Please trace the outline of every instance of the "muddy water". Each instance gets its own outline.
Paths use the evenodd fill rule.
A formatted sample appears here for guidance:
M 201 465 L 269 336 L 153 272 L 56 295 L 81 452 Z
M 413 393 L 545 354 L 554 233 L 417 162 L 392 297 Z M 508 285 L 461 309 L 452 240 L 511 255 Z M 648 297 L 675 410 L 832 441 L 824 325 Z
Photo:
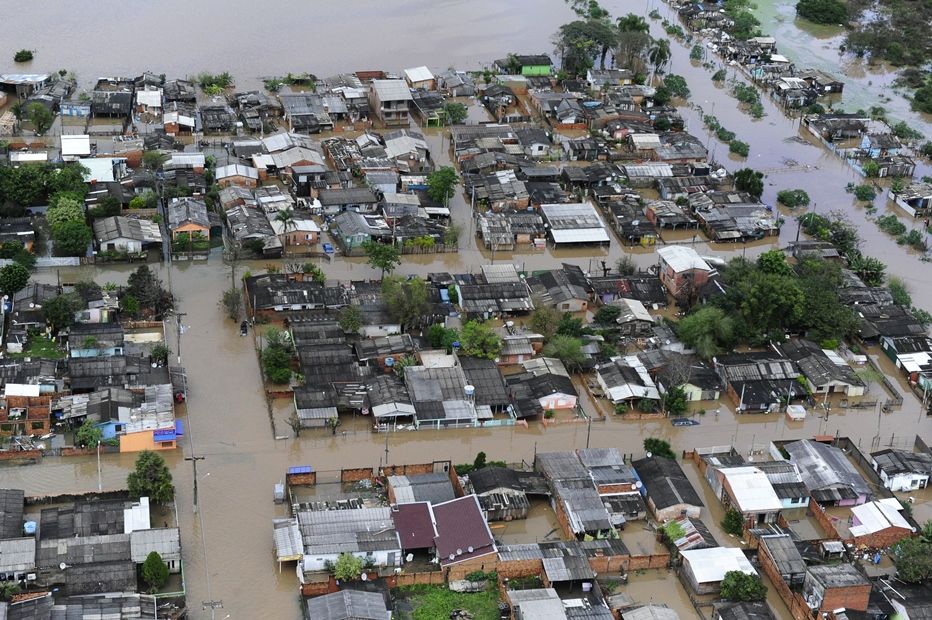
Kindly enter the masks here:
M 171 0 L 155 3 L 127 3 L 114 0 L 83 0 L 70 4 L 67 12 L 49 19 L 50 7 L 37 5 L 27 11 L 4 0 L 4 43 L 0 61 L 0 72 L 46 72 L 64 69 L 75 72 L 84 87 L 101 75 L 137 75 L 144 70 L 176 77 L 228 70 L 235 75 L 238 87 L 258 87 L 260 77 L 305 72 L 321 75 L 365 69 L 398 70 L 427 63 L 437 70 L 452 66 L 473 70 L 510 52 L 537 53 L 550 50 L 550 34 L 573 15 L 562 0 L 512 0 L 504 3 L 493 0 L 357 0 L 353 2 L 311 2 L 292 0 L 276 3 L 274 12 L 243 0 L 196 2 Z M 37 50 L 35 61 L 17 64 L 12 62 L 13 50 L 22 48 Z

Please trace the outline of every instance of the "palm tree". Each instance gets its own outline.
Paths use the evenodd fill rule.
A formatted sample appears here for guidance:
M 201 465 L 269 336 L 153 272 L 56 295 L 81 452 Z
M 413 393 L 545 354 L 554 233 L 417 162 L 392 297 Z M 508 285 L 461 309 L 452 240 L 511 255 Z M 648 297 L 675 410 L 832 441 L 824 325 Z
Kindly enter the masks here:
M 647 53 L 648 59 L 652 66 L 652 73 L 651 78 L 669 64 L 671 57 L 671 51 L 670 44 L 668 39 L 656 39 L 652 44 Z
M 281 224 L 284 237 L 284 253 L 287 254 L 288 242 L 288 234 L 289 230 L 294 230 L 296 227 L 296 223 L 292 209 L 288 208 L 277 212 L 275 220 Z

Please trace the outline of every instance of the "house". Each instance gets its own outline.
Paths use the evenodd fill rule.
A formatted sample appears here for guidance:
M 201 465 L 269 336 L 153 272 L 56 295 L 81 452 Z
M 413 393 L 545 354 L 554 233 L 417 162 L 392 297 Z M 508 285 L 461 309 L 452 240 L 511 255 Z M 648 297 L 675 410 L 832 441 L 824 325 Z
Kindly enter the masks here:
M 329 112 L 328 107 L 323 97 L 315 93 L 288 93 L 279 96 L 283 107 L 285 117 L 289 120 L 289 131 L 312 133 L 333 129 L 333 120 Z
M 183 235 L 190 237 L 199 234 L 209 239 L 210 235 L 211 224 L 206 204 L 203 200 L 191 198 L 174 199 L 167 207 L 168 213 L 168 228 L 174 240 Z
M 805 396 L 805 389 L 799 383 L 800 374 L 793 362 L 779 354 L 766 352 L 746 352 L 720 356 L 714 360 L 716 370 L 726 387 L 727 394 L 740 412 L 773 412 L 788 406 L 793 399 Z
M 420 88 L 411 90 L 412 99 L 411 105 L 421 124 L 428 127 L 439 127 L 445 122 L 445 114 L 443 108 L 444 104 L 444 100 L 441 94 L 435 91 Z
M 654 323 L 654 319 L 648 312 L 643 303 L 635 299 L 619 298 L 612 301 L 609 305 L 619 308 L 620 312 L 616 319 L 620 335 L 627 337 L 641 337 L 651 334 Z
M 932 475 L 932 455 L 896 449 L 885 449 L 870 454 L 871 464 L 882 480 L 885 488 L 895 492 L 907 492 L 912 490 L 926 488 Z
M 929 215 L 932 210 L 932 183 L 927 183 L 924 182 L 905 185 L 902 189 L 897 190 L 892 187 L 890 191 L 890 197 L 896 204 L 910 215 L 914 217 L 920 217 Z
M 863 504 L 871 498 L 872 494 L 867 483 L 858 472 L 842 450 L 833 446 L 809 440 L 801 440 L 786 444 L 784 448 L 789 455 L 790 459 L 799 469 L 802 479 L 812 498 L 820 504 L 827 505 L 849 506 Z
M 526 155 L 532 158 L 537 159 L 545 158 L 549 156 L 553 145 L 548 133 L 542 129 L 534 127 L 529 127 L 516 130 L 515 133 Z M 552 169 L 555 174 L 556 169 Z
M 806 69 L 801 71 L 797 74 L 809 87 L 819 92 L 820 96 L 835 93 L 843 93 L 844 83 L 833 76 L 823 71 L 816 69 Z
M 496 544 L 482 512 L 477 495 L 467 495 L 462 497 L 438 504 L 432 506 L 436 528 L 435 547 L 440 566 L 449 572 L 452 568 L 466 573 L 496 566 Z
M 307 598 L 305 602 L 307 617 L 316 620 L 385 620 L 391 617 L 391 610 L 387 607 L 383 593 L 362 590 L 346 589 L 312 598 Z
M 221 188 L 235 185 L 246 188 L 255 188 L 259 180 L 259 171 L 255 168 L 241 164 L 231 164 L 224 166 L 218 166 L 215 172 L 215 178 L 217 183 Z
M 591 90 L 597 91 L 609 87 L 633 84 L 634 74 L 631 70 L 625 69 L 588 69 L 586 76 L 586 83 Z
M 657 250 L 659 257 L 660 280 L 675 298 L 679 299 L 692 297 L 706 284 L 711 276 L 717 272 L 692 248 L 680 245 L 663 246 Z
M 567 370 L 560 360 L 553 358 L 536 358 L 522 362 L 525 373 L 508 377 L 508 385 L 513 396 L 523 396 L 515 399 L 523 412 L 522 400 L 527 397 L 537 402 L 531 405 L 531 410 L 551 411 L 562 410 L 574 411 L 577 407 L 578 393 Z
M 90 135 L 82 134 L 66 135 L 64 134 L 60 136 L 61 156 L 64 161 L 74 161 L 81 158 L 88 158 L 91 154 Z
M 277 235 L 267 215 L 261 210 L 253 206 L 241 205 L 228 210 L 224 213 L 229 232 L 236 245 L 241 248 L 248 248 L 267 257 L 281 256 L 283 248 L 281 239 Z
M 393 232 L 391 227 L 381 216 L 369 215 L 353 211 L 346 211 L 334 217 L 330 228 L 331 236 L 337 240 L 348 255 L 355 250 L 358 254 L 360 246 L 369 241 L 391 241 Z
M 810 566 L 804 579 L 802 594 L 811 609 L 820 613 L 843 609 L 857 611 L 867 611 L 871 589 L 871 582 L 852 564 L 843 563 Z
M 412 89 L 418 89 L 435 90 L 437 84 L 436 79 L 427 66 L 420 66 L 413 68 L 405 69 L 403 73 L 405 82 Z
M 167 81 L 163 86 L 164 99 L 168 102 L 173 101 L 194 102 L 196 99 L 197 91 L 194 83 L 186 80 L 177 79 Z
M 328 510 L 318 510 L 311 506 L 300 505 L 295 513 L 302 540 L 303 554 L 298 573 L 304 582 L 306 573 L 325 570 L 328 562 L 335 562 L 341 554 L 347 553 L 371 563 L 376 568 L 393 568 L 402 566 L 402 551 L 399 537 L 392 520 L 392 509 L 388 507 L 369 507 Z
M 610 362 L 595 366 L 597 381 L 604 394 L 613 404 L 630 403 L 636 404 L 643 399 L 655 401 L 660 401 L 660 395 L 656 385 L 642 362 L 634 355 L 613 358 Z
M 721 583 L 728 572 L 737 571 L 749 575 L 757 575 L 757 571 L 753 567 L 740 548 L 713 547 L 704 549 L 694 549 L 682 551 L 683 564 L 681 568 L 682 575 L 696 594 L 702 595 L 719 593 Z
M 201 120 L 201 127 L 204 133 L 231 133 L 236 123 L 236 117 L 231 108 L 224 102 L 218 103 L 210 103 L 206 105 L 202 105 L 197 109 Z
M 809 505 L 809 494 L 798 468 L 794 463 L 782 460 L 762 461 L 755 462 L 755 466 L 764 472 L 770 484 L 777 496 L 781 501 L 784 509 L 800 508 Z
M 476 86 L 474 81 L 470 75 L 466 72 L 453 69 L 449 69 L 437 76 L 437 79 L 439 88 L 451 97 L 467 97 L 476 95 Z
M 759 537 L 759 557 L 763 572 L 772 577 L 776 575 L 791 587 L 801 586 L 805 578 L 807 565 L 793 539 L 789 534 L 769 534 Z
M 392 518 L 401 542 L 402 550 L 407 553 L 433 550 L 437 533 L 434 523 L 434 518 L 430 502 L 413 502 L 402 504 L 396 504 L 392 506 Z
M 365 187 L 353 187 L 337 189 L 321 189 L 318 198 L 321 204 L 324 214 L 335 214 L 350 211 L 370 214 L 377 211 L 379 203 L 379 198 L 371 188 Z
M 775 522 L 780 511 L 783 507 L 783 503 L 772 487 L 766 474 L 756 467 L 750 466 L 719 468 L 717 473 L 722 482 L 722 500 L 727 508 L 733 508 L 742 514 L 746 525 L 750 527 L 755 527 Z
M 494 467 L 488 466 L 469 473 L 467 479 L 468 490 L 477 496 L 484 515 L 487 521 L 508 521 L 527 518 L 530 505 L 529 495 L 534 495 L 539 497 L 550 496 L 550 491 L 542 475 L 536 472 L 524 472 L 502 467 Z
M 134 86 L 133 81 L 123 78 L 101 78 L 96 84 L 91 94 L 91 103 L 94 116 L 122 117 L 126 118 L 132 115 Z
M 526 280 L 532 294 L 541 304 L 553 306 L 564 312 L 585 312 L 588 308 L 589 296 L 587 279 L 581 268 L 575 265 L 563 264 L 561 269 L 556 269 L 542 272 L 534 275 Z
M 681 468 L 676 461 L 657 456 L 649 456 L 631 463 L 643 485 L 643 491 L 648 507 L 654 518 L 661 522 L 686 517 L 698 519 L 704 504 Z
M 89 357 L 123 355 L 124 351 L 124 329 L 119 323 L 77 323 L 69 328 L 67 346 L 69 353 L 69 357 Z
M 328 421 L 338 417 L 336 393 L 330 386 L 305 386 L 297 387 L 293 390 L 295 409 L 301 428 L 322 428 L 327 426 Z
M 776 620 L 776 617 L 768 605 L 766 601 L 729 603 L 715 607 L 715 611 L 714 620 Z
M 94 220 L 93 225 L 95 239 L 101 252 L 113 251 L 138 254 L 152 247 L 160 248 L 162 243 L 162 237 L 159 225 L 151 220 L 133 218 L 121 216 L 111 216 Z
M 408 104 L 412 99 L 408 85 L 404 80 L 394 79 L 376 79 L 371 82 L 368 95 L 370 110 L 381 123 L 387 126 L 407 126 L 409 122 Z
M 267 214 L 270 224 L 276 236 L 278 237 L 285 248 L 304 247 L 312 246 L 318 243 L 321 230 L 320 226 L 312 219 L 305 217 L 296 217 L 287 225 L 271 214 Z
M 421 502 L 426 502 L 434 505 L 455 499 L 456 494 L 448 474 L 442 472 L 410 475 L 390 475 L 386 477 L 389 504 L 400 505 Z
M 621 613 L 621 620 L 680 620 L 679 614 L 662 603 L 656 604 L 652 604 L 637 606 L 625 609 Z
M 896 497 L 876 500 L 851 508 L 851 520 L 847 527 L 849 535 L 842 534 L 843 539 L 859 548 L 867 548 L 874 549 L 889 548 L 901 540 L 914 535 L 914 529 L 902 514 L 904 507 Z
M 330 287 L 310 281 L 300 281 L 292 279 L 288 274 L 265 274 L 244 279 L 247 307 L 250 314 L 255 312 L 257 316 L 274 317 L 278 312 L 323 309 L 339 309 L 349 303 L 347 292 L 340 286 Z
M 818 394 L 842 393 L 849 397 L 863 396 L 865 389 L 865 384 L 843 358 L 834 351 L 823 349 L 814 343 L 804 339 L 794 339 L 779 345 L 780 350 L 798 366 L 811 392 Z
M 457 283 L 456 287 L 460 306 L 467 315 L 482 315 L 487 318 L 494 315 L 505 315 L 524 314 L 532 312 L 534 305 L 527 285 L 524 281 L 492 283 L 474 281 L 471 285 Z
M 592 244 L 607 245 L 611 241 L 602 221 L 593 205 L 589 203 L 571 203 L 569 204 L 547 204 L 541 205 L 540 210 L 545 222 L 549 229 L 549 236 L 556 247 L 571 245 Z
M 901 335 L 881 335 L 880 340 L 881 349 L 894 363 L 896 367 L 905 373 L 909 381 L 916 384 L 924 390 L 932 390 L 932 338 L 927 337 L 924 330 L 922 335 L 913 336 Z

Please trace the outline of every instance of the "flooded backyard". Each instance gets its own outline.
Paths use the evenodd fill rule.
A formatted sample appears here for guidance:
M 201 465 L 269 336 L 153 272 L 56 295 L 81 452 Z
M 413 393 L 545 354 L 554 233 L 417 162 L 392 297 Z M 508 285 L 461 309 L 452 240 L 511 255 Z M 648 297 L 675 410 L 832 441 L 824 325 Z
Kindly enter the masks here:
M 744 452 L 773 440 L 837 434 L 850 437 L 863 448 L 911 445 L 913 435 L 932 431 L 913 394 L 899 381 L 905 404 L 889 413 L 840 408 L 793 423 L 780 414 L 737 416 L 725 405 L 695 416 L 699 426 L 678 428 L 663 419 L 628 421 L 612 416 L 586 424 L 406 432 L 372 434 L 367 417 L 344 422 L 338 433 L 306 429 L 297 440 L 286 423 L 292 404 L 285 398 L 266 403 L 252 333 L 245 339 L 217 305 L 231 274 L 217 251 L 205 263 L 175 266 L 152 265 L 166 284 L 170 282 L 184 316 L 180 352 L 173 323 L 167 341 L 186 369 L 189 386 L 183 452 L 165 453 L 175 479 L 191 618 L 212 617 L 201 601 L 223 600 L 220 618 L 298 618 L 297 581 L 293 571 L 278 572 L 273 555 L 271 520 L 285 511 L 272 503 L 272 490 L 289 465 L 310 465 L 319 471 L 435 460 L 471 462 L 480 450 L 492 460 L 532 462 L 536 452 L 612 446 L 627 454 L 641 454 L 644 436 L 668 439 L 676 450 L 729 444 Z M 134 75 L 146 69 L 176 77 L 208 70 L 234 72 L 239 89 L 260 86 L 258 77 L 306 70 L 321 75 L 373 67 L 396 69 L 419 64 L 476 68 L 510 51 L 549 51 L 551 34 L 572 15 L 562 0 L 518 0 L 502 4 L 488 0 L 327 3 L 290 2 L 256 20 L 254 4 L 181 4 L 173 0 L 155 5 L 127 5 L 109 1 L 75 3 L 61 27 L 52 28 L 40 10 L 17 11 L 5 28 L 10 49 L 24 47 L 39 50 L 33 64 L 12 66 L 8 53 L 0 60 L 0 71 L 75 70 L 82 85 L 105 73 Z M 841 210 L 858 226 L 866 253 L 878 257 L 910 285 L 916 305 L 932 311 L 932 267 L 880 230 L 843 187 L 861 177 L 807 134 L 766 97 L 762 99 L 767 115 L 758 121 L 738 109 L 737 101 L 710 81 L 710 72 L 688 61 L 688 47 L 672 40 L 672 71 L 688 78 L 693 106 L 681 109 L 689 131 L 702 138 L 729 170 L 749 165 L 768 174 L 763 201 L 773 205 L 778 189 L 805 188 L 819 213 Z M 472 210 L 459 192 L 451 202 L 452 218 L 464 228 L 458 253 L 405 257 L 400 274 L 474 271 L 489 262 L 514 262 L 523 270 L 551 268 L 564 261 L 594 272 L 603 259 L 610 264 L 629 251 L 613 240 L 611 248 L 491 254 L 477 246 Z M 3 486 L 24 488 L 28 496 L 97 490 L 97 461 L 89 458 L 47 458 L 40 466 L 3 468 Z M 817 34 L 793 35 L 792 14 L 782 1 L 763 10 L 764 30 L 775 34 L 788 55 L 825 60 L 818 68 L 835 71 L 838 57 Z M 696 613 L 673 572 L 649 571 L 632 576 L 626 591 L 642 602 L 665 602 L 687 619 Z M 508 544 L 556 537 L 552 511 L 542 502 L 533 505 L 528 521 L 493 525 L 493 533 Z M 727 258 L 740 254 L 750 257 L 796 239 L 795 213 L 788 213 L 780 237 L 745 245 L 695 243 L 701 255 Z M 124 283 L 132 267 L 40 270 L 35 279 Z M 701 113 L 713 113 L 752 148 L 748 161 L 728 159 L 727 148 L 701 126 Z M 329 279 L 346 281 L 379 277 L 362 259 L 340 258 L 322 266 Z M 122 488 L 135 459 L 133 454 L 113 454 L 103 457 L 102 488 Z M 656 544 L 653 532 L 634 522 L 622 537 L 631 550 L 651 550 Z M 696 488 L 706 495 L 708 525 L 717 527 L 721 510 L 694 469 L 687 471 Z M 861 106 L 858 85 L 882 88 L 891 77 L 866 75 L 852 83 L 850 107 Z M 431 151 L 439 166 L 450 162 L 440 130 L 428 130 Z M 198 469 L 199 514 L 192 513 L 192 469 L 183 456 L 205 456 Z M 648 13 L 647 1 L 603 3 L 613 14 Z M 896 98 L 886 105 L 891 116 L 923 123 L 929 135 L 929 120 L 911 115 Z M 639 249 L 629 253 L 642 268 L 656 263 L 654 251 Z M 120 55 L 102 55 L 96 47 L 82 44 L 90 38 L 105 39 Z M 266 261 L 239 263 L 238 272 L 263 270 Z M 185 45 L 167 44 L 163 33 L 168 27 Z M 671 19 L 671 8 L 655 0 L 649 4 Z M 916 178 L 932 173 L 926 161 L 917 166 Z M 143 30 L 119 25 L 130 21 L 147 25 Z M 875 201 L 882 215 L 886 193 Z M 659 22 L 652 21 L 655 36 L 661 35 Z M 206 23 L 218 36 L 205 36 Z

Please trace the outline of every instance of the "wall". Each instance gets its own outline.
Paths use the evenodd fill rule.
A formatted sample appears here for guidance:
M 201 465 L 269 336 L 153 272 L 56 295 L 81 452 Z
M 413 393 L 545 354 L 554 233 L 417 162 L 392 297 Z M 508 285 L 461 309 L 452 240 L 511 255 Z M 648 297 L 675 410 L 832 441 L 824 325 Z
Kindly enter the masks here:
M 463 579 L 467 575 L 476 571 L 488 572 L 495 571 L 498 565 L 497 553 L 488 555 L 479 557 L 460 562 L 450 566 L 445 569 L 446 576 L 448 581 Z
M 825 590 L 823 601 L 820 607 L 820 611 L 824 612 L 842 608 L 852 610 L 867 611 L 869 596 L 871 588 L 870 584 L 851 586 L 843 588 L 829 588 Z
M 373 479 L 373 470 L 370 468 L 350 468 L 341 470 L 341 483 L 351 483 L 365 480 Z
M 289 486 L 312 486 L 316 485 L 317 474 L 316 470 L 308 473 L 292 474 L 286 474 L 286 484 Z

